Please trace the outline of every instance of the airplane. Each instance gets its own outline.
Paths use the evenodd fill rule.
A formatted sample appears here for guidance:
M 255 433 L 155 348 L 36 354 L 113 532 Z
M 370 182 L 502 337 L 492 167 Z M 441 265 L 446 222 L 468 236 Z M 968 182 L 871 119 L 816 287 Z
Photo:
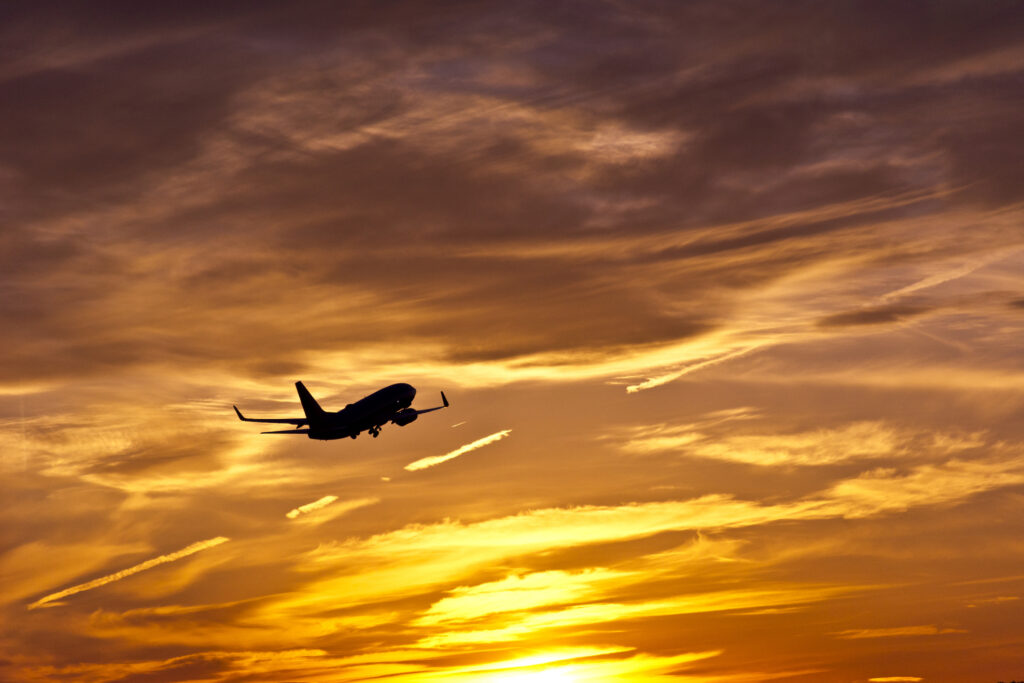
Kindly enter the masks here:
M 417 410 L 410 407 L 416 393 L 415 388 L 405 383 L 394 384 L 379 390 L 336 412 L 328 412 L 323 410 L 300 380 L 295 383 L 305 418 L 246 418 L 237 407 L 233 407 L 240 420 L 250 422 L 289 424 L 295 425 L 295 429 L 261 432 L 265 434 L 306 434 L 310 439 L 330 440 L 348 437 L 355 439 L 361 432 L 366 431 L 376 438 L 385 424 L 390 422 L 399 426 L 405 426 L 416 420 L 419 415 L 449 407 L 449 402 L 442 391 L 441 396 L 443 405 L 427 409 Z

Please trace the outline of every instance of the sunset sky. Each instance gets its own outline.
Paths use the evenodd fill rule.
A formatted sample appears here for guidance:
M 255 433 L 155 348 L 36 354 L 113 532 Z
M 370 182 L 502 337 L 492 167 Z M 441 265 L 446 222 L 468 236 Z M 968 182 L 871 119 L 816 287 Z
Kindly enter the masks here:
M 1024 679 L 1024 3 L 1017 1 L 564 1 L 366 2 L 25 2 L 0 7 L 0 680 L 112 682 L 347 681 L 524 683 L 990 682 Z M 395 381 L 416 386 L 415 408 L 438 406 L 443 389 L 452 407 L 353 441 L 258 434 L 262 426 L 237 421 L 232 404 L 257 417 L 300 416 L 296 379 L 333 411 Z

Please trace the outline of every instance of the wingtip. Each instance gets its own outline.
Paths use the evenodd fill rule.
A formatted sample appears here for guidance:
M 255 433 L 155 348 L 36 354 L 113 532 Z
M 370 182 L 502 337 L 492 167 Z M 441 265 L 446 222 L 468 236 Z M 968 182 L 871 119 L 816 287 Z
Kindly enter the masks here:
M 444 408 L 449 406 L 449 402 L 446 397 L 443 391 L 441 391 L 441 394 Z
M 237 407 L 237 406 L 232 405 L 234 406 L 232 406 L 237 415 L 240 420 L 244 420 L 245 419 Z

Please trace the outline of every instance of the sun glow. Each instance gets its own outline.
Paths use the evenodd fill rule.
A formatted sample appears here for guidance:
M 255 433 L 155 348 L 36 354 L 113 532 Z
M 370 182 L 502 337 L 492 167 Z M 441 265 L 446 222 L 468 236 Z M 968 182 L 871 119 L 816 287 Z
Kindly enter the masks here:
M 488 683 L 583 683 L 583 680 L 564 667 L 555 667 L 539 670 L 528 670 L 509 672 L 500 672 L 485 676 L 477 680 Z

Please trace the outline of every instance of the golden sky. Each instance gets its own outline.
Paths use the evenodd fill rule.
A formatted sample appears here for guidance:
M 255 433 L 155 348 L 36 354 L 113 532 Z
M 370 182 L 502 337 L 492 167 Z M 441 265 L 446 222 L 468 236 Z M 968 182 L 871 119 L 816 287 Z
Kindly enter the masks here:
M 1024 6 L 1019 2 L 579 2 L 23 3 L 0 11 L 0 679 L 7 681 L 457 681 L 494 683 L 992 681 L 1024 679 L 1024 86 Z M 316 443 L 300 436 L 265 436 L 233 416 L 232 403 L 257 416 L 297 416 L 296 379 L 333 411 L 393 381 L 417 386 L 416 408 L 434 407 L 444 389 L 452 407 L 373 438 Z

